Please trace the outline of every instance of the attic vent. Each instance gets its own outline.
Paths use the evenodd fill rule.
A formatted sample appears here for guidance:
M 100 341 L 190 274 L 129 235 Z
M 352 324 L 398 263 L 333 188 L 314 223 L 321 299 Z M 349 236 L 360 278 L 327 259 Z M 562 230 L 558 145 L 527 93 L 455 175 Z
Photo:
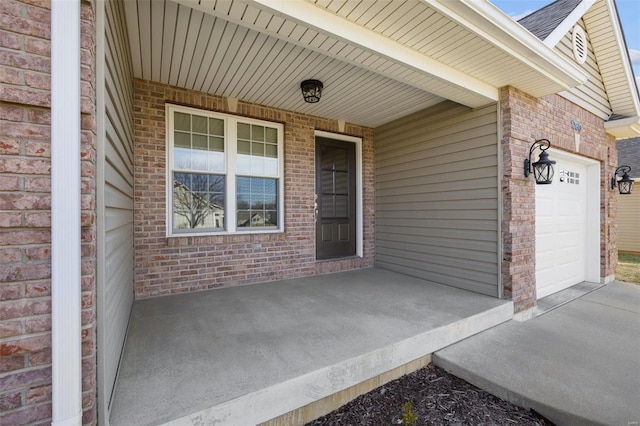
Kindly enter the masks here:
M 580 64 L 584 64 L 587 58 L 588 52 L 586 35 L 582 27 L 578 25 L 575 25 L 572 34 L 573 53 L 576 61 Z

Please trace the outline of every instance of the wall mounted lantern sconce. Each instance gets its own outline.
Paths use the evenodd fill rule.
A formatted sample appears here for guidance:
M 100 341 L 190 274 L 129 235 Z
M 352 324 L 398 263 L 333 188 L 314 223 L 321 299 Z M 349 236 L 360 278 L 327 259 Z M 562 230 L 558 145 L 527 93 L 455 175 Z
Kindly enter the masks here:
M 304 80 L 301 84 L 302 94 L 306 103 L 316 103 L 320 100 L 323 88 L 323 83 L 318 80 Z
M 557 161 L 550 160 L 547 151 L 551 146 L 550 140 L 546 139 L 535 140 L 529 151 L 529 158 L 524 160 L 524 174 L 526 178 L 533 171 L 536 182 L 536 184 L 552 184 L 554 173 L 554 165 Z M 541 151 L 538 162 L 531 163 L 531 157 L 535 148 L 539 148 Z
M 620 194 L 626 195 L 631 193 L 634 182 L 634 180 L 629 178 L 629 172 L 631 172 L 631 167 L 627 165 L 624 165 L 617 168 L 614 175 L 611 179 L 611 189 L 615 189 L 617 185 Z M 620 180 L 615 179 L 622 171 L 622 176 Z

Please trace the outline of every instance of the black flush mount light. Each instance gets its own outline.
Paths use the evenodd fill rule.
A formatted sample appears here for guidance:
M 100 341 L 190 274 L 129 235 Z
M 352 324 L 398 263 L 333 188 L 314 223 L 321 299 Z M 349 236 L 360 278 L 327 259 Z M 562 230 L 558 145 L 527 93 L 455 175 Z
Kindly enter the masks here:
M 323 88 L 323 83 L 318 80 L 304 80 L 301 85 L 302 94 L 306 103 L 316 103 L 320 101 L 321 96 Z
M 557 161 L 550 160 L 547 151 L 551 146 L 550 140 L 546 139 L 535 140 L 530 149 L 528 159 L 524 159 L 524 174 L 526 178 L 533 171 L 536 183 L 537 184 L 551 184 L 553 180 L 554 170 L 554 165 Z M 539 160 L 537 162 L 531 163 L 531 157 L 535 148 L 539 148 L 541 152 L 539 156 Z
M 615 189 L 617 185 L 620 194 L 626 195 L 631 193 L 634 182 L 634 180 L 629 178 L 629 174 L 631 171 L 631 167 L 627 165 L 624 165 L 617 168 L 614 175 L 611 179 L 611 189 Z M 621 172 L 622 174 L 620 180 L 615 179 Z

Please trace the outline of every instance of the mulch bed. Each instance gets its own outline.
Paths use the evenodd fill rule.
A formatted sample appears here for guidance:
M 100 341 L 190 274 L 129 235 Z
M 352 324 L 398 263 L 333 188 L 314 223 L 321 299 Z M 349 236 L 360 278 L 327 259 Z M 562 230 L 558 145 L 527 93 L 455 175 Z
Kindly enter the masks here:
M 341 425 L 367 426 L 388 425 L 516 425 L 554 425 L 532 411 L 523 409 L 498 398 L 435 366 L 429 366 L 400 378 L 357 398 L 339 409 L 307 425 L 308 426 Z M 410 416 L 403 414 L 403 405 L 406 414 L 408 407 L 407 402 L 411 402 L 410 414 L 414 415 L 412 423 Z

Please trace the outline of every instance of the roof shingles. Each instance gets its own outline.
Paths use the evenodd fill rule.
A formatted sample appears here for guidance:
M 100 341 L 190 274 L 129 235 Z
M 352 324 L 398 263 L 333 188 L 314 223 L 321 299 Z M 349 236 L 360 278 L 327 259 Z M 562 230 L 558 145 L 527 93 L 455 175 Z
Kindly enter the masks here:
M 558 0 L 534 12 L 518 21 L 524 27 L 541 40 L 545 40 L 583 0 Z

